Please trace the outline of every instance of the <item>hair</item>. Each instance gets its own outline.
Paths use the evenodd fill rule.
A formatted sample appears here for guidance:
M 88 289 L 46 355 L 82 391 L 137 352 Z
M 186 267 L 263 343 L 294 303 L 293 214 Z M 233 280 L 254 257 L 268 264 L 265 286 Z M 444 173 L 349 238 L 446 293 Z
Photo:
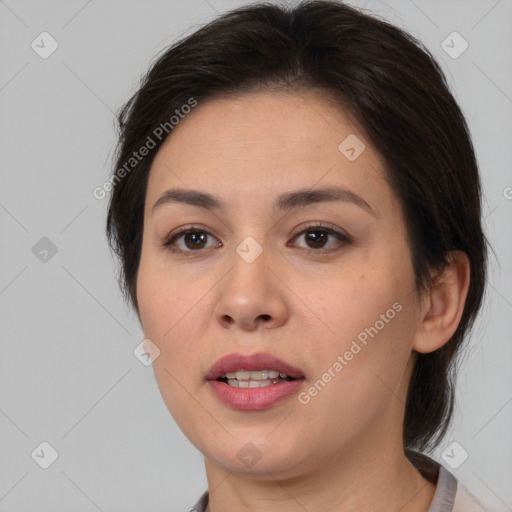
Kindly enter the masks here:
M 486 278 L 487 242 L 481 226 L 481 184 L 474 150 L 465 118 L 449 89 L 443 71 L 422 43 L 403 30 L 354 8 L 331 0 L 303 1 L 292 8 L 268 3 L 259 3 L 227 12 L 171 46 L 155 59 L 137 91 L 120 109 L 117 117 L 119 137 L 115 158 L 115 169 L 125 168 L 135 152 L 151 139 L 155 147 L 128 172 L 113 175 L 114 182 L 107 218 L 107 237 L 111 248 L 120 259 L 119 282 L 124 296 L 139 314 L 136 292 L 136 281 L 141 252 L 144 206 L 148 177 L 153 158 L 166 137 L 172 135 L 169 119 L 193 100 L 200 104 L 208 99 L 246 93 L 256 90 L 315 91 L 334 101 L 357 121 L 383 162 L 385 177 L 400 201 L 404 215 L 417 290 L 429 289 L 433 282 L 432 270 L 442 270 L 454 250 L 465 251 L 470 263 L 470 284 L 461 320 L 452 338 L 442 347 L 431 353 L 418 353 L 410 380 L 405 408 L 403 438 L 405 450 L 433 450 L 447 432 L 454 408 L 455 356 L 473 324 L 483 298 Z M 155 137 L 155 128 L 165 126 L 165 137 Z

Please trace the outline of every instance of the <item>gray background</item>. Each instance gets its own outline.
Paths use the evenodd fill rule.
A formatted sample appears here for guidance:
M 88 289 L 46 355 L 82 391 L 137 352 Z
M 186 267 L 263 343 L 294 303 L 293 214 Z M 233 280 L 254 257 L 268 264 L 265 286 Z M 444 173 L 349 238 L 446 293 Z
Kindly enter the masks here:
M 107 199 L 96 200 L 91 191 L 107 179 L 115 140 L 113 113 L 130 96 L 153 57 L 163 48 L 221 12 L 248 2 L 216 0 L 158 1 L 44 1 L 0 0 L 0 143 L 1 153 L 0 226 L 1 234 L 0 299 L 2 357 L 0 363 L 0 511 L 185 511 L 207 487 L 202 457 L 174 423 L 161 398 L 150 366 L 146 367 L 132 354 L 143 338 L 136 316 L 123 305 L 115 278 L 115 263 L 109 252 L 104 233 Z M 491 260 L 490 284 L 485 304 L 461 367 L 456 415 L 452 429 L 435 456 L 491 510 L 512 510 L 512 440 L 511 332 L 512 294 L 510 218 L 512 211 L 511 137 L 512 109 L 512 30 L 512 1 L 399 1 L 387 2 L 351 1 L 403 27 L 422 40 L 442 65 L 472 130 L 484 183 L 486 231 L 498 257 Z M 49 32 L 60 46 L 45 60 L 30 47 L 43 30 Z M 455 60 L 440 45 L 455 30 L 469 43 L 469 48 Z M 45 470 L 38 464 L 51 453 L 38 445 L 45 440 L 58 452 L 58 459 Z M 51 240 L 58 251 L 43 258 L 44 236 Z M 447 453 L 460 462 L 464 449 L 469 457 L 456 469 L 449 467 Z

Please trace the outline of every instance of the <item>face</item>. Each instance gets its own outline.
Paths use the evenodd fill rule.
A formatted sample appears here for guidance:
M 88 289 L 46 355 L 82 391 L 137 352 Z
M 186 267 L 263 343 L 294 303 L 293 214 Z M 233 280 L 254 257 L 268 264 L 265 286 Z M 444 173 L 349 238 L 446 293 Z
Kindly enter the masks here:
M 205 456 L 207 463 L 231 471 L 262 475 L 268 472 L 293 475 L 333 465 L 361 450 L 371 451 L 401 437 L 402 418 L 413 341 L 421 315 L 400 201 L 385 180 L 381 161 L 357 123 L 341 110 L 312 93 L 259 92 L 201 103 L 174 129 L 155 157 L 150 171 L 145 206 L 142 250 L 137 282 L 137 297 L 144 336 L 157 346 L 161 354 L 152 363 L 163 399 L 181 430 Z M 300 372 L 300 378 L 259 388 L 239 389 L 206 377 L 219 358 L 235 353 L 249 355 L 264 353 L 277 357 Z M 170 189 L 214 195 L 220 205 L 175 199 L 158 200 Z M 329 187 L 339 191 L 326 199 L 320 192 Z M 260 370 L 272 369 L 272 362 L 261 362 Z

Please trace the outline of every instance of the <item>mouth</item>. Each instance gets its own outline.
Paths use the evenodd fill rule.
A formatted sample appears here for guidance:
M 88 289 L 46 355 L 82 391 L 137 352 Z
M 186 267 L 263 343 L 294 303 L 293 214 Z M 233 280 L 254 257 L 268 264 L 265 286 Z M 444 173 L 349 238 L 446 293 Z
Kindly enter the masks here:
M 304 373 L 299 369 L 289 364 L 277 357 L 266 353 L 257 353 L 249 355 L 245 355 L 240 353 L 233 353 L 219 359 L 210 369 L 205 376 L 206 380 L 219 380 L 235 387 L 262 387 L 256 384 L 262 384 L 267 385 L 278 382 L 304 378 Z
M 302 386 L 305 379 L 304 373 L 299 369 L 270 354 L 260 353 L 249 355 L 234 353 L 220 359 L 213 365 L 205 377 L 214 393 L 221 402 L 233 409 L 242 410 L 256 410 L 267 409 L 297 393 Z
M 232 387 L 239 388 L 259 388 L 290 381 L 297 379 L 287 375 L 288 374 L 274 370 L 268 370 L 248 371 L 241 370 L 234 372 L 228 372 L 225 376 L 219 377 L 215 380 L 223 382 Z

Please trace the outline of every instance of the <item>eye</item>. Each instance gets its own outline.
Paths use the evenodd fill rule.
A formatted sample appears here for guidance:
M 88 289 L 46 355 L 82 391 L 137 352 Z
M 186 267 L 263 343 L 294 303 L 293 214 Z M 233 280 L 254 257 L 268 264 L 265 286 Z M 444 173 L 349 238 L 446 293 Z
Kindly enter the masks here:
M 350 238 L 336 230 L 332 224 L 325 225 L 321 223 L 314 223 L 308 225 L 294 236 L 293 241 L 305 235 L 305 241 L 308 245 L 304 247 L 309 253 L 316 254 L 321 254 L 333 251 L 351 242 Z M 338 248 L 325 248 L 325 243 L 333 238 L 338 239 Z
M 208 238 L 213 236 L 208 231 L 200 229 L 197 227 L 188 227 L 170 235 L 164 242 L 162 245 L 170 250 L 169 251 L 182 253 L 188 256 L 195 252 L 199 252 L 207 246 L 206 242 Z M 184 242 L 180 248 L 179 244 L 175 244 L 175 242 Z M 219 242 L 215 246 L 223 245 Z
M 296 240 L 302 236 L 306 236 L 305 240 L 308 245 L 307 247 L 301 247 L 312 254 L 322 254 L 327 252 L 331 252 L 351 242 L 350 237 L 339 232 L 331 224 L 325 225 L 321 223 L 313 223 L 307 225 L 300 231 L 293 236 L 292 241 Z M 191 256 L 195 253 L 199 253 L 202 249 L 209 248 L 207 243 L 209 238 L 214 238 L 211 234 L 198 226 L 184 228 L 175 233 L 172 233 L 161 245 L 172 252 L 184 254 L 186 256 Z M 324 248 L 325 244 L 333 238 L 338 240 L 338 248 Z M 213 243 L 210 247 L 219 247 L 223 245 L 218 240 L 217 243 Z

